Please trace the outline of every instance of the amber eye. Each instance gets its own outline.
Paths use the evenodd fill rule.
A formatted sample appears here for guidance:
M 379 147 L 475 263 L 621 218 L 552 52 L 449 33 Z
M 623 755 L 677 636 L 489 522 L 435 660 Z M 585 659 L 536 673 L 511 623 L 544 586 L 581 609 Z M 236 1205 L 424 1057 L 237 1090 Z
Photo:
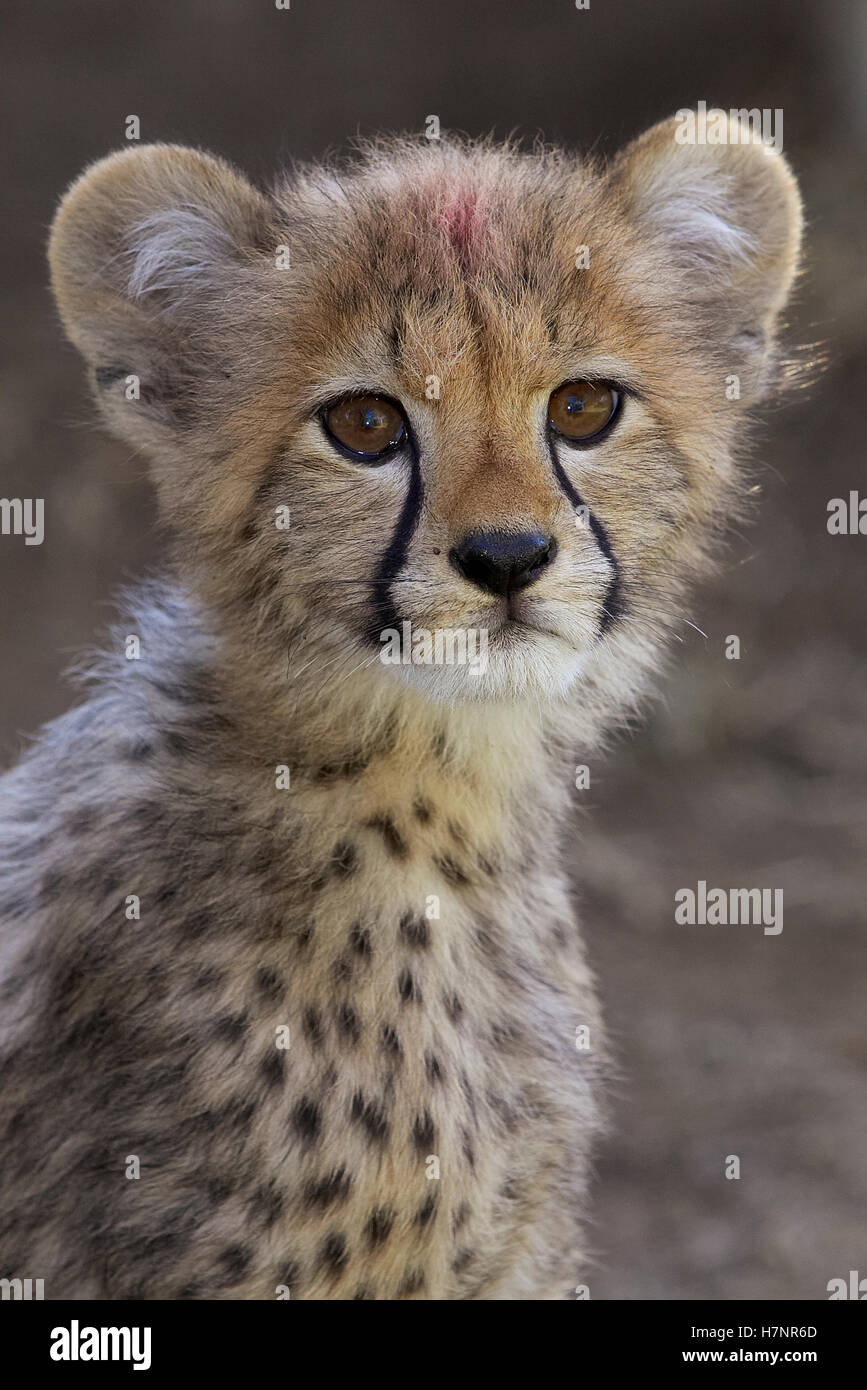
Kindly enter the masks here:
M 322 418 L 326 431 L 343 448 L 366 460 L 377 459 L 400 444 L 406 436 L 406 421 L 400 409 L 388 400 L 372 395 L 348 396 L 323 410 Z
M 603 431 L 613 418 L 619 405 L 619 394 L 615 388 L 603 382 L 579 381 L 565 383 L 551 394 L 548 407 L 548 420 L 553 429 L 567 440 L 588 441 Z

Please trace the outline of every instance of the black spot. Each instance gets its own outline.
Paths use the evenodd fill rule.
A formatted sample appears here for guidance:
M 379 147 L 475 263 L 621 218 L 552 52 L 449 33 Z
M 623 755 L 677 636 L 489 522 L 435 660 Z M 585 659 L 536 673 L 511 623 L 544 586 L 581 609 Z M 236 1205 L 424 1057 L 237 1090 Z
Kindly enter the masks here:
M 344 1268 L 347 1262 L 348 1256 L 345 1236 L 338 1232 L 333 1232 L 327 1236 L 322 1245 L 320 1258 L 322 1266 L 334 1275 L 338 1275 Z
M 66 1035 L 65 1045 L 73 1049 L 81 1047 L 93 1055 L 109 1047 L 113 1049 L 119 1045 L 119 1036 L 118 1021 L 105 1006 L 100 1006 L 91 1013 L 75 1021 Z
M 500 956 L 499 941 L 499 933 L 491 922 L 483 920 L 481 925 L 477 926 L 474 933 L 477 942 L 482 951 L 489 955 Z
M 255 973 L 254 982 L 255 988 L 260 997 L 270 1003 L 276 1004 L 282 1001 L 285 990 L 285 981 L 278 971 L 270 967 L 260 966 Z
M 364 1230 L 364 1234 L 370 1248 L 375 1248 L 385 1243 L 390 1235 L 395 1218 L 395 1213 L 390 1207 L 381 1206 L 373 1209 Z
M 473 1170 L 475 1169 L 475 1156 L 470 1137 L 465 1131 L 462 1146 L 462 1151 L 468 1163 L 469 1167 Z
M 347 954 L 343 954 L 334 961 L 331 967 L 331 974 L 335 983 L 340 984 L 346 984 L 352 977 L 353 970 L 351 961 Z
M 376 1294 L 367 1286 L 361 1286 L 352 1294 L 352 1301 L 370 1301 L 375 1300 Z
M 311 1208 L 326 1208 L 346 1199 L 351 1189 L 351 1179 L 342 1166 L 332 1170 L 325 1178 L 309 1180 L 305 1186 L 303 1196 L 305 1204 Z
M 201 966 L 191 975 L 189 983 L 191 990 L 198 992 L 215 992 L 225 982 L 226 971 L 213 966 Z
M 337 1015 L 337 1024 L 339 1032 L 354 1045 L 358 1043 L 361 1033 L 361 1027 L 357 1012 L 352 1005 L 345 1003 L 339 1008 Z
M 334 848 L 332 858 L 332 874 L 339 879 L 346 879 L 354 873 L 357 867 L 357 852 L 354 845 L 348 841 L 339 841 Z
M 468 1267 L 475 1257 L 473 1250 L 469 1248 L 463 1248 L 452 1263 L 451 1268 L 455 1273 L 459 1273 L 463 1271 Z
M 421 1115 L 417 1116 L 414 1122 L 412 1132 L 412 1142 L 417 1151 L 426 1156 L 433 1151 L 435 1141 L 435 1127 L 432 1119 L 428 1111 L 424 1111 Z
M 369 819 L 365 823 L 368 827 L 377 831 L 381 834 L 387 851 L 393 858 L 404 859 L 408 856 L 408 846 L 398 830 L 392 817 L 386 813 Z
M 256 1112 L 257 1107 L 256 1102 L 245 1097 L 236 1097 L 231 1099 L 219 1108 L 218 1113 L 219 1119 L 217 1124 L 225 1124 L 237 1130 L 247 1130 Z
M 364 755 L 360 753 L 351 756 L 337 763 L 323 765 L 314 772 L 314 780 L 325 783 L 351 778 L 365 770 L 369 763 L 369 759 Z
M 219 1263 L 222 1275 L 222 1282 L 228 1283 L 238 1281 L 244 1276 L 252 1262 L 252 1251 L 245 1247 L 236 1244 L 228 1247 L 221 1252 Z
M 324 1029 L 320 1012 L 316 1007 L 311 1006 L 305 1009 L 302 1020 L 302 1029 L 315 1048 L 321 1046 L 324 1036 Z
M 441 729 L 436 732 L 432 742 L 432 748 L 433 754 L 436 760 L 443 764 L 449 762 L 449 756 L 445 731 Z
M 206 1184 L 206 1189 L 209 1202 L 215 1205 L 220 1205 L 229 1199 L 236 1189 L 234 1181 L 228 1176 L 223 1175 L 209 1179 Z
M 349 938 L 352 949 L 359 956 L 369 958 L 372 953 L 369 930 L 357 922 L 351 927 Z
M 524 1036 L 520 1028 L 512 1023 L 493 1024 L 491 1031 L 491 1040 L 496 1048 L 506 1050 L 521 1050 L 524 1040 Z
M 421 797 L 417 797 L 413 804 L 413 812 L 420 823 L 427 824 L 432 821 L 434 814 L 434 810 L 430 803 Z
M 425 1278 L 423 1272 L 418 1270 L 407 1271 L 397 1291 L 397 1297 L 408 1296 L 419 1292 L 423 1290 L 425 1282 Z
M 430 1194 L 417 1210 L 413 1223 L 422 1228 L 427 1227 L 433 1220 L 435 1216 L 437 1208 L 437 1199 L 435 1194 Z
M 306 1096 L 298 1102 L 292 1111 L 291 1122 L 294 1129 L 304 1140 L 311 1143 L 316 1141 L 319 1137 L 321 1132 L 321 1115 L 319 1105 L 312 1099 Z
M 195 740 L 189 735 L 176 730 L 168 730 L 164 735 L 164 742 L 167 749 L 174 757 L 186 757 L 195 751 Z
M 474 1091 L 466 1072 L 462 1070 L 460 1078 L 461 1090 L 466 1100 L 477 1128 L 478 1124 L 476 1100 Z
M 314 936 L 314 927 L 310 924 L 306 924 L 300 928 L 296 934 L 296 942 L 299 951 L 303 951 L 308 947 Z
M 391 1024 L 383 1024 L 381 1031 L 381 1041 L 384 1048 L 393 1055 L 398 1056 L 401 1054 L 401 1045 L 395 1029 Z
M 274 1225 L 283 1213 L 285 1205 L 284 1195 L 272 1185 L 263 1185 L 256 1189 L 250 1205 L 250 1216 L 255 1221 L 261 1221 L 267 1227 Z
M 505 1097 L 489 1092 L 487 1098 L 489 1105 L 498 1117 L 504 1129 L 510 1133 L 514 1133 L 518 1127 L 518 1120 L 514 1108 Z
M 261 1060 L 259 1068 L 259 1074 L 269 1088 L 276 1088 L 283 1084 L 285 1069 L 285 1051 L 274 1046 Z
M 445 1007 L 452 1022 L 457 1023 L 462 1016 L 464 1011 L 462 1003 L 459 997 L 455 994 L 444 998 Z
M 399 927 L 401 937 L 407 945 L 414 949 L 426 949 L 430 943 L 430 933 L 428 921 L 424 916 L 407 912 L 401 917 Z
M 453 886 L 464 886 L 469 884 L 470 880 L 466 873 L 454 860 L 450 855 L 435 855 L 432 862 L 440 871 L 445 879 Z
M 245 1012 L 237 1015 L 227 1015 L 213 1021 L 212 1031 L 215 1038 L 233 1044 L 240 1042 L 244 1037 L 248 1028 L 248 1018 Z
M 177 896 L 178 889 L 176 884 L 166 883 L 158 887 L 155 891 L 153 897 L 154 904 L 158 907 L 162 907 L 172 902 Z
M 401 1000 L 404 1002 L 421 1002 L 421 992 L 409 970 L 404 969 L 401 973 L 398 980 L 398 988 Z
M 436 1055 L 429 1051 L 425 1055 L 425 1064 L 427 1077 L 432 1082 L 440 1083 L 443 1079 L 443 1073 L 441 1065 Z
M 470 1208 L 467 1202 L 463 1202 L 455 1211 L 452 1218 L 452 1230 L 454 1234 L 461 1229 L 466 1223 L 470 1214 Z
M 353 1120 L 361 1124 L 369 1137 L 377 1143 L 383 1143 L 387 1139 L 389 1131 L 389 1124 L 385 1110 L 381 1102 L 365 1098 L 363 1093 L 359 1091 L 353 1097 L 350 1109 L 350 1115 Z
M 198 940 L 213 930 L 217 925 L 212 909 L 203 907 L 185 915 L 182 925 L 182 929 L 185 935 L 192 940 Z

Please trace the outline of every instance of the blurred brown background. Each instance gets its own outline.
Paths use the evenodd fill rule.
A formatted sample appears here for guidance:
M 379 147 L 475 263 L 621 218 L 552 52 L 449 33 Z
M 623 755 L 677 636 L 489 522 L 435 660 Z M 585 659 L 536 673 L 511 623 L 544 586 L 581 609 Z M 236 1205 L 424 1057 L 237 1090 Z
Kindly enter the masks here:
M 125 117 L 139 115 L 143 139 L 198 143 L 230 157 L 262 181 L 289 155 L 313 157 L 357 132 L 423 128 L 426 115 L 438 113 L 444 130 L 519 132 L 608 151 L 681 105 L 784 108 L 784 148 L 802 182 L 810 224 L 805 278 L 791 316 L 790 341 L 824 343 L 830 365 L 818 383 L 766 417 L 757 452 L 764 495 L 758 523 L 733 541 L 724 573 L 696 597 L 689 614 L 708 639 L 684 625 L 661 707 L 595 774 L 570 836 L 580 901 L 622 1067 L 613 1135 L 599 1158 L 592 1298 L 824 1298 L 828 1279 L 867 1268 L 867 1185 L 864 884 L 867 676 L 863 623 L 866 538 L 827 535 L 826 502 L 864 483 L 862 427 L 856 413 L 865 355 L 865 279 L 857 271 L 865 214 L 858 160 L 867 124 L 867 89 L 860 66 L 867 26 L 859 0 L 594 1 L 581 13 L 570 0 L 293 0 L 287 12 L 267 0 L 193 0 L 113 6 L 81 0 L 5 0 L 6 79 L 2 99 L 3 233 L 2 496 L 46 499 L 46 543 L 0 539 L 0 758 L 8 765 L 27 736 L 70 701 L 61 672 L 108 620 L 110 595 L 157 560 L 161 548 L 142 462 L 97 431 L 75 354 L 62 340 L 47 290 L 43 243 L 58 195 L 85 163 L 123 143 Z M 721 886 L 784 887 L 785 929 L 675 927 L 673 893 L 702 879 Z M 742 660 L 724 659 L 724 638 L 740 635 Z M 741 1156 L 741 1180 L 723 1178 L 727 1154 Z

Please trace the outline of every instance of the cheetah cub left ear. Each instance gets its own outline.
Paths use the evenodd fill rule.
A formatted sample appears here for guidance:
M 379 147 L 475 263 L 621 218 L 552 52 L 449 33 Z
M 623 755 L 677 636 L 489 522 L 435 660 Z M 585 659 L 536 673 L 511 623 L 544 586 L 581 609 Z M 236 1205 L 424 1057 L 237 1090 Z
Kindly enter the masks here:
M 729 115 L 722 113 L 724 138 L 718 143 L 680 143 L 678 118 L 669 118 L 650 128 L 623 150 L 612 167 L 611 181 L 631 219 L 657 254 L 660 280 L 674 296 L 688 303 L 706 341 L 728 347 L 744 374 L 744 405 L 762 399 L 774 381 L 777 321 L 790 293 L 798 268 L 803 221 L 801 200 L 795 178 L 785 159 Z
M 156 457 L 171 461 L 179 487 L 185 464 L 177 433 L 200 420 L 219 418 L 219 399 L 214 399 L 238 350 L 237 322 L 225 307 L 267 257 L 272 261 L 277 240 L 267 199 L 225 161 L 189 148 L 154 144 L 111 155 L 88 168 L 68 190 L 54 220 L 49 247 L 52 283 L 64 328 L 88 364 L 97 398 L 112 430 Z M 127 380 L 136 377 L 136 407 L 131 409 Z

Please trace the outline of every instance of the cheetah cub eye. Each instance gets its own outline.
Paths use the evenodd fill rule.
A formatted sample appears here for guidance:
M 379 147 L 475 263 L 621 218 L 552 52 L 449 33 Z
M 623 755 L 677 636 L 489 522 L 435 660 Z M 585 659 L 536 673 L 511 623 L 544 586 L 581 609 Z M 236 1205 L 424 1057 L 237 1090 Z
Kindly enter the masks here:
M 321 413 L 323 426 L 331 441 L 343 452 L 358 460 L 370 463 L 381 461 L 405 443 L 407 435 L 407 424 L 404 414 L 394 402 L 372 393 L 345 397 L 325 407 Z
M 564 383 L 552 393 L 548 406 L 548 422 L 551 429 L 568 442 L 583 443 L 595 442 L 613 425 L 620 409 L 620 394 L 615 387 L 607 383 L 580 380 Z

